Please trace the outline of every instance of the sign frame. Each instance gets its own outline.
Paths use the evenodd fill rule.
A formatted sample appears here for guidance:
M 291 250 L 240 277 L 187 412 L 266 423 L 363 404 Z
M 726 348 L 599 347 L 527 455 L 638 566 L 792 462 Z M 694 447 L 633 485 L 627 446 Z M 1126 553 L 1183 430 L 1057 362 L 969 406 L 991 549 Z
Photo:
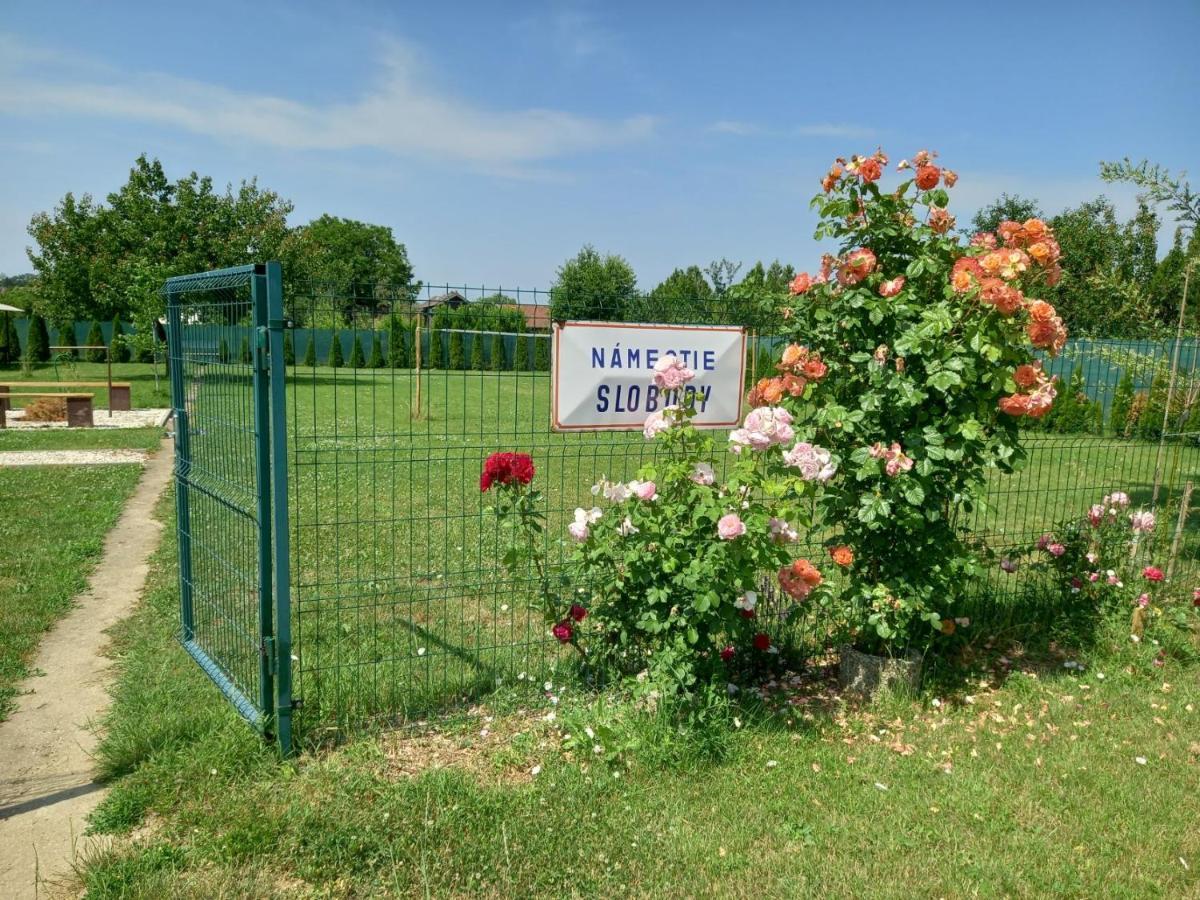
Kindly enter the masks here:
M 559 420 L 560 341 L 563 328 L 571 326 L 581 326 L 619 330 L 658 331 L 688 331 L 738 333 L 740 347 L 738 353 L 740 363 L 738 368 L 737 411 L 734 420 L 718 422 L 692 422 L 694 427 L 704 429 L 736 428 L 741 422 L 745 391 L 746 371 L 747 331 L 743 326 L 680 325 L 656 323 L 633 323 L 580 320 L 553 322 L 552 363 L 551 431 L 558 433 L 601 431 L 637 431 L 643 427 L 643 423 L 590 425 L 564 425 Z M 652 375 L 647 371 L 648 380 Z

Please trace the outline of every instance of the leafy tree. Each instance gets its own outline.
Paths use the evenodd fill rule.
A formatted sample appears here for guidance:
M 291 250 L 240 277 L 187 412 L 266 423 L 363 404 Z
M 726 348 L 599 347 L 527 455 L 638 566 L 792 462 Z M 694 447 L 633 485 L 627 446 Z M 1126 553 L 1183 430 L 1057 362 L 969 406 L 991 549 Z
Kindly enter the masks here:
M 219 193 L 209 178 L 192 173 L 172 183 L 158 161 L 139 156 L 125 185 L 107 196 L 107 204 L 97 204 L 87 195 L 77 198 L 68 192 L 52 212 L 35 214 L 28 229 L 37 246 L 28 252 L 39 281 L 39 312 L 57 321 L 78 318 L 107 318 L 118 314 L 133 320 L 139 332 L 147 332 L 164 309 L 159 290 L 167 276 L 277 258 L 287 228 L 286 217 L 293 207 L 273 192 L 259 189 L 254 179 Z
M 503 336 L 498 332 L 492 334 L 491 343 L 489 350 L 489 359 L 488 364 L 491 371 L 504 371 L 507 367 L 505 356 L 505 345 Z
M 50 342 L 48 330 L 45 318 L 39 315 L 34 315 L 31 319 L 27 338 L 26 357 L 32 363 L 43 363 L 50 360 Z
M 378 332 L 372 332 L 371 339 L 372 351 L 368 363 L 368 367 L 374 369 L 382 368 L 386 365 L 383 350 L 383 342 L 381 337 Z
M 536 371 L 550 371 L 552 366 L 552 360 L 551 347 L 549 335 L 539 334 L 534 336 L 535 357 L 534 362 Z
M 1148 199 L 1157 204 L 1165 204 L 1170 212 L 1175 214 L 1178 222 L 1186 228 L 1195 229 L 1200 223 L 1200 196 L 1192 192 L 1189 183 L 1181 176 L 1171 176 L 1168 170 L 1159 165 L 1143 160 L 1135 164 L 1127 157 L 1119 163 L 1101 162 L 1101 177 L 1104 181 L 1131 183 L 1142 189 Z
M 91 324 L 84 343 L 90 347 L 103 347 L 105 344 L 102 327 L 98 321 L 92 320 Z M 89 362 L 104 362 L 107 357 L 106 351 L 102 349 L 89 349 L 84 352 L 84 359 Z
M 429 369 L 438 369 L 443 368 L 443 350 L 442 333 L 440 329 L 434 328 L 430 332 L 430 347 L 427 361 L 425 363 L 425 367 Z
M 296 363 L 296 359 L 293 340 L 291 330 L 285 330 L 283 344 L 283 359 L 285 366 L 290 366 L 294 367 Z
M 65 347 L 73 347 L 77 342 L 74 325 L 73 323 L 68 322 L 58 327 L 56 342 L 56 346 Z M 77 353 L 72 349 L 55 351 L 61 356 L 68 359 L 74 359 Z
M 1125 435 L 1127 421 L 1135 392 L 1135 387 L 1131 371 L 1126 368 L 1115 389 L 1111 406 L 1109 420 L 1109 427 L 1113 434 L 1119 437 Z
M 344 365 L 344 361 L 341 337 L 340 333 L 336 329 L 332 333 L 332 339 L 327 361 L 327 365 L 332 368 L 340 368 Z
M 316 334 L 309 330 L 306 349 L 303 363 L 306 367 L 315 368 L 317 363 L 316 356 Z
M 282 241 L 280 253 L 285 275 L 285 295 L 319 299 L 337 306 L 349 325 L 356 309 L 375 309 L 379 303 L 411 304 L 421 286 L 415 281 L 405 245 L 396 241 L 391 228 L 325 214 L 307 224 L 293 229 Z
M 725 258 L 713 261 L 704 269 L 712 286 L 713 294 L 718 297 L 724 296 L 733 284 L 737 273 L 741 268 L 742 262 L 735 263 Z
M 518 331 L 516 338 L 512 368 L 518 372 L 524 372 L 529 370 L 529 339 L 524 330 L 524 325 Z
M 465 356 L 462 332 L 458 329 L 450 330 L 449 343 L 449 359 L 447 368 L 458 372 L 467 368 Z
M 356 369 L 365 367 L 366 362 L 360 336 L 358 331 L 355 329 L 351 331 L 351 351 L 349 361 L 349 366 Z
M 1168 387 L 1166 374 L 1157 371 L 1152 379 L 1145 403 L 1138 420 L 1136 427 L 1136 435 L 1144 440 L 1157 440 L 1161 436 Z
M 1030 218 L 1045 218 L 1035 199 L 1002 193 L 998 199 L 977 211 L 972 220 L 973 232 L 995 232 L 1002 221 L 1023 222 Z
M 1158 317 L 1168 322 L 1177 321 L 1182 300 L 1185 272 L 1189 264 L 1200 258 L 1200 232 L 1194 232 L 1185 245 L 1183 229 L 1176 229 L 1172 248 L 1157 265 L 1148 288 L 1150 305 Z M 1196 293 L 1191 293 L 1188 299 L 1187 320 L 1194 331 L 1200 328 L 1200 304 L 1196 303 Z M 1192 285 L 1198 284 L 1193 276 Z
M 636 276 L 631 266 L 623 257 L 611 254 L 603 256 L 589 243 L 583 247 L 578 254 L 561 265 L 551 291 L 551 317 L 556 320 L 567 319 L 600 320 L 604 321 L 621 320 L 637 293 Z
M 129 349 L 123 337 L 123 330 L 119 316 L 114 316 L 111 325 L 111 334 L 109 344 L 113 362 L 118 363 L 124 363 L 129 361 L 130 357 Z
M 485 357 L 483 348 L 484 340 L 484 333 L 476 331 L 471 336 L 470 369 L 477 371 L 483 371 L 485 368 Z
M 392 368 L 408 368 L 411 364 L 409 360 L 405 338 L 406 329 L 401 320 L 395 313 L 390 313 L 388 320 L 388 338 L 389 348 L 388 359 Z
M 645 296 L 632 302 L 628 318 L 649 322 L 689 321 L 702 323 L 711 321 L 714 292 L 701 269 L 694 265 L 684 269 L 676 269 Z

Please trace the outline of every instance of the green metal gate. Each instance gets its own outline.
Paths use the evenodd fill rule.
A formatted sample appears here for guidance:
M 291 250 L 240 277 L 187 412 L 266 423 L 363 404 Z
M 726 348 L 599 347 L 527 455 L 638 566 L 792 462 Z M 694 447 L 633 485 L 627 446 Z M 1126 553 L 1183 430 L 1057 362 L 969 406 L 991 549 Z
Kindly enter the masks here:
M 168 354 L 175 428 L 175 472 L 181 606 L 180 641 L 241 715 L 267 737 L 277 739 L 284 753 L 291 752 L 291 649 L 283 331 L 281 274 L 278 262 L 170 278 L 163 287 L 168 313 Z

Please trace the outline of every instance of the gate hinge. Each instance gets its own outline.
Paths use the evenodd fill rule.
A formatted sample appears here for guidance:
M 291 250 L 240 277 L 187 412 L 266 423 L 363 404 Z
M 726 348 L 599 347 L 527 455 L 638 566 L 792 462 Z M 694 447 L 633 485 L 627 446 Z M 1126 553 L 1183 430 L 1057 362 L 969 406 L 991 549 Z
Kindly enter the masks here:
M 291 329 L 295 327 L 293 320 L 285 318 L 286 319 L 271 319 L 268 326 L 270 331 L 279 331 Z
M 275 639 L 272 637 L 264 637 L 261 642 L 260 649 L 263 656 L 267 660 L 268 671 L 273 677 L 276 673 Z
M 264 326 L 259 326 L 256 330 L 256 346 L 255 351 L 256 365 L 259 371 L 265 372 L 269 370 L 269 356 L 270 358 L 268 328 Z

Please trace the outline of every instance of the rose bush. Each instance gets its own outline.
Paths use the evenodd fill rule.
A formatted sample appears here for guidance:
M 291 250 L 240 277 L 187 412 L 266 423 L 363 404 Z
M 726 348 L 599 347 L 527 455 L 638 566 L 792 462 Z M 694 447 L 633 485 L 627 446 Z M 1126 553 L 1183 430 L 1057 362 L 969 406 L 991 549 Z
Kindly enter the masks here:
M 978 234 L 965 244 L 954 233 L 948 192 L 958 177 L 924 151 L 894 168 L 915 173 L 888 190 L 880 185 L 890 160 L 882 153 L 835 162 L 812 203 L 820 216 L 816 239 L 838 241 L 841 252 L 824 255 L 818 273 L 798 273 L 781 317 L 792 338 L 777 376 L 760 380 L 751 393 L 751 403 L 767 398 L 793 414 L 791 426 L 804 442 L 824 447 L 842 466 L 821 492 L 822 520 L 836 531 L 829 544 L 846 562 L 835 596 L 859 648 L 872 652 L 925 646 L 954 621 L 953 605 L 963 585 L 979 570 L 977 555 L 955 526 L 958 513 L 971 512 L 988 469 L 1007 471 L 1022 460 L 1019 419 L 1044 415 L 1057 391 L 1030 353 L 1033 348 L 1056 354 L 1067 335 L 1053 307 L 1031 294 L 1038 286 L 1058 281 L 1060 250 L 1049 228 L 1039 220 L 1003 223 L 996 234 Z M 823 382 L 820 392 L 812 393 L 803 361 L 814 360 Z

